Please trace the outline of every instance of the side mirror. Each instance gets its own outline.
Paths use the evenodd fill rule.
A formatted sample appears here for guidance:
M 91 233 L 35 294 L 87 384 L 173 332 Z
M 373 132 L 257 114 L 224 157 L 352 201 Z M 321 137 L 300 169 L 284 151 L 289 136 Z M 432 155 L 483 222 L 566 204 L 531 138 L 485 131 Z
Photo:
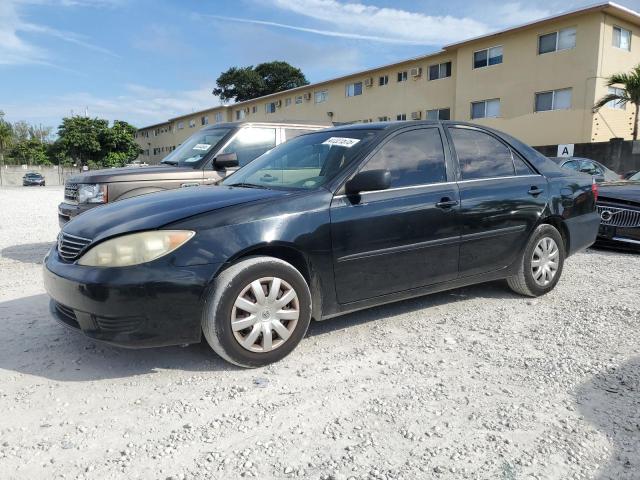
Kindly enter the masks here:
M 234 151 L 229 153 L 225 153 L 217 155 L 213 161 L 214 167 L 221 169 L 232 168 L 239 166 L 237 155 Z
M 376 191 L 388 189 L 391 184 L 391 174 L 389 170 L 385 169 L 379 169 L 377 170 L 373 170 L 360 172 L 347 182 L 345 186 L 345 190 L 348 195 L 357 194 L 364 191 Z

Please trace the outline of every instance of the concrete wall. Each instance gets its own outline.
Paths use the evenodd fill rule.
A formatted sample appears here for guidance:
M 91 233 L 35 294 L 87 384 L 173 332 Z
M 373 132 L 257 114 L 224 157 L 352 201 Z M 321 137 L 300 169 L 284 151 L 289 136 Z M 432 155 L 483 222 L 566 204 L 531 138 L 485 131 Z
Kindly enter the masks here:
M 620 174 L 633 170 L 640 171 L 640 141 L 611 140 L 607 142 L 593 142 L 589 143 L 575 144 L 574 149 L 574 156 L 588 158 L 598 161 L 612 170 Z M 548 145 L 544 146 L 534 147 L 544 155 L 552 157 L 557 155 L 557 145 Z M 634 142 L 636 146 L 634 149 Z
M 45 181 L 47 186 L 63 185 L 66 178 L 80 171 L 77 169 L 66 169 L 56 166 L 29 166 L 25 168 L 21 165 L 5 165 L 0 168 L 0 176 L 1 186 L 22 186 L 22 177 L 28 172 L 37 172 L 41 174 L 45 177 Z

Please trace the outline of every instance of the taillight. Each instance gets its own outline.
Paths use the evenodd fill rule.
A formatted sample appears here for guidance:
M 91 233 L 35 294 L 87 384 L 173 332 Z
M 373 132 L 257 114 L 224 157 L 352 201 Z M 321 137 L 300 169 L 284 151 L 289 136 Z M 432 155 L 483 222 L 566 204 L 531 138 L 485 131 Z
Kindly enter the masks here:
M 594 202 L 597 202 L 598 198 L 599 190 L 598 184 L 593 179 L 591 188 L 594 198 Z

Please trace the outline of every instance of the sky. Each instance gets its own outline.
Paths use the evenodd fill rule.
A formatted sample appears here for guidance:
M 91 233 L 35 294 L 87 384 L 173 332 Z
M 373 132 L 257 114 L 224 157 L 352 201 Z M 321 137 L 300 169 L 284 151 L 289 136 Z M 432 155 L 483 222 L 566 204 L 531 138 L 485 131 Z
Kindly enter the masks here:
M 439 50 L 443 45 L 591 4 L 593 0 L 500 1 L 496 0 L 228 0 L 0 0 L 0 108 L 11 122 L 20 120 L 57 128 L 62 118 L 74 114 L 127 121 L 139 127 L 164 121 L 174 116 L 219 105 L 220 101 L 211 92 L 220 73 L 233 66 L 246 66 L 274 60 L 284 60 L 302 69 L 311 83 Z M 622 5 L 640 12 L 640 0 L 621 0 Z

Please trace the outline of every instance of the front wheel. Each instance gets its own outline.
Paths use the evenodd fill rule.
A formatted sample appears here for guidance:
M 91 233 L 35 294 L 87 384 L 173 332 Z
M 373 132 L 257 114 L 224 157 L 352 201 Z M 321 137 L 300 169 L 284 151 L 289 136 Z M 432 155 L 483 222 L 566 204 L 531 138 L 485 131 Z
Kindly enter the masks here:
M 530 238 L 519 262 L 517 273 L 507 279 L 508 286 L 515 292 L 523 295 L 535 297 L 543 295 L 552 290 L 560 279 L 566 254 L 562 237 L 556 228 L 548 224 L 539 225 Z
M 260 367 L 281 360 L 294 349 L 306 333 L 311 317 L 311 297 L 308 285 L 300 272 L 287 262 L 271 257 L 251 257 L 240 261 L 224 271 L 217 277 L 206 301 L 202 323 L 203 334 L 214 351 L 227 361 L 246 368 Z

